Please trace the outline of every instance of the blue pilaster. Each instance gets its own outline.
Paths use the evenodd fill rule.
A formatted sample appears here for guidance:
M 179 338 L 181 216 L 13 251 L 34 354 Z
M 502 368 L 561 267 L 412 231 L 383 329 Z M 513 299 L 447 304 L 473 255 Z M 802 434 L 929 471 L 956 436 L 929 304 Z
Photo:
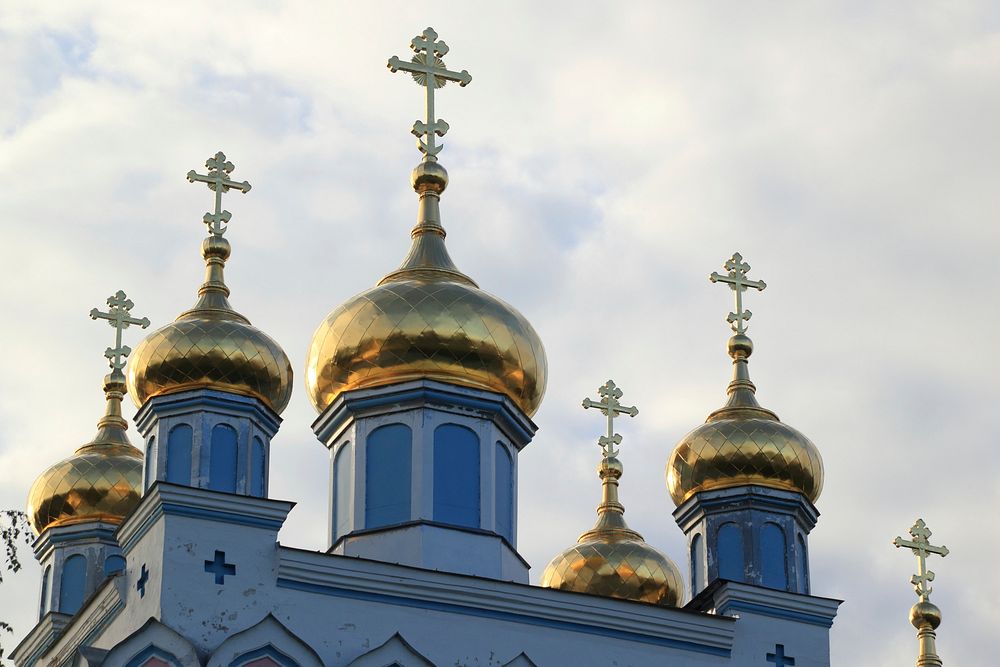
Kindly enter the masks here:
M 146 460 L 145 466 L 144 489 L 159 481 L 255 497 L 267 497 L 270 444 L 280 425 L 280 417 L 258 398 L 209 389 L 195 389 L 153 397 L 147 401 L 136 415 L 136 424 L 143 438 Z

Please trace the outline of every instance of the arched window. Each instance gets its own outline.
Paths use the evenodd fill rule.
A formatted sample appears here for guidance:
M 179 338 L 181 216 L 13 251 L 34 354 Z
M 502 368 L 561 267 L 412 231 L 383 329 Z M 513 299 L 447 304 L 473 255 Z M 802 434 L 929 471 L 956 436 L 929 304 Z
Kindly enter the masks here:
M 690 557 L 691 571 L 691 588 L 692 596 L 696 595 L 704 587 L 704 583 L 706 576 L 704 571 L 705 565 L 705 560 L 703 550 L 703 539 L 701 533 L 696 533 L 691 542 L 691 553 Z
M 251 495 L 258 497 L 263 497 L 266 495 L 265 484 L 267 468 L 265 450 L 263 442 L 259 437 L 255 436 L 252 441 L 251 464 Z
M 760 538 L 762 566 L 762 582 L 765 587 L 785 590 L 787 586 L 786 540 L 782 528 L 774 523 L 768 522 L 763 525 Z
M 235 493 L 237 486 L 237 431 L 227 424 L 217 424 L 212 430 L 210 450 L 209 479 L 209 489 L 231 493 Z
M 470 428 L 453 424 L 443 424 L 434 430 L 434 502 L 433 519 L 440 522 L 478 528 L 480 524 L 480 454 L 479 439 Z
M 52 573 L 51 572 L 51 565 L 46 567 L 43 574 L 39 610 L 39 618 L 45 615 L 49 609 L 49 602 L 48 600 Z
M 497 441 L 495 452 L 495 513 L 496 531 L 510 542 L 513 542 L 513 515 L 514 511 L 513 484 L 513 465 L 511 457 L 503 443 Z
M 86 569 L 87 565 L 85 557 L 79 554 L 73 554 L 63 564 L 60 582 L 59 603 L 58 612 L 74 615 L 80 608 L 84 600 L 86 585 Z
M 374 429 L 368 437 L 365 452 L 365 528 L 373 528 L 408 521 L 411 517 L 412 436 L 410 428 L 403 424 L 391 424 Z
M 345 442 L 340 448 L 335 456 L 333 473 L 334 483 L 334 540 L 348 532 L 351 526 L 352 494 L 353 496 L 351 469 L 352 471 L 352 448 L 350 442 Z
M 171 429 L 168 436 L 166 464 L 166 481 L 171 483 L 190 486 L 191 482 L 192 443 L 193 431 L 190 425 L 180 424 Z
M 146 489 L 154 482 L 153 474 L 155 457 L 155 451 L 154 447 L 155 443 L 155 437 L 151 437 L 146 446 L 144 464 L 144 483 L 143 488 Z
M 719 529 L 717 536 L 719 571 L 719 578 L 737 582 L 743 582 L 745 577 L 744 572 L 744 549 L 742 532 L 736 523 L 729 522 L 723 524 Z
M 122 572 L 126 569 L 126 559 L 120 555 L 110 555 L 105 559 L 104 566 L 104 572 L 107 577 Z
M 810 591 L 808 566 L 807 547 L 803 537 L 800 533 L 797 537 L 797 545 L 796 556 L 797 570 L 799 583 L 798 592 L 808 595 Z

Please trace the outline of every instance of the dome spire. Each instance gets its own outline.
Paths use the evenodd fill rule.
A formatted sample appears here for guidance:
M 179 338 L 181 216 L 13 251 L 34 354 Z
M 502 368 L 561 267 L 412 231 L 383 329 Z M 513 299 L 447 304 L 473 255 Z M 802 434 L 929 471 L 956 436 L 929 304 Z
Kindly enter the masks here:
M 410 45 L 415 54 L 408 62 L 392 56 L 387 65 L 392 72 L 402 71 L 411 74 L 415 82 L 426 89 L 425 121 L 415 121 L 410 132 L 417 137 L 417 146 L 424 158 L 411 174 L 411 184 L 419 197 L 417 222 L 411 233 L 412 243 L 409 253 L 397 270 L 385 276 L 379 284 L 409 279 L 446 280 L 477 286 L 475 282 L 459 270 L 451 259 L 444 242 L 446 233 L 441 223 L 439 198 L 448 185 L 448 173 L 436 158 L 444 146 L 437 143 L 437 138 L 445 136 L 450 127 L 446 121 L 435 116 L 435 91 L 451 81 L 465 87 L 472 81 L 467 69 L 457 73 L 446 68 L 443 58 L 450 49 L 429 26 L 422 34 L 413 38 Z
M 927 569 L 927 557 L 933 554 L 945 557 L 950 553 L 947 547 L 930 545 L 929 539 L 932 533 L 923 520 L 918 518 L 915 523 L 909 530 L 910 541 L 897 536 L 892 543 L 898 548 L 909 548 L 918 559 L 918 572 L 912 576 L 911 581 L 919 600 L 911 609 L 910 614 L 911 624 L 918 630 L 919 654 L 916 663 L 917 667 L 941 667 L 942 661 L 936 652 L 936 629 L 941 621 L 941 613 L 939 608 L 930 602 L 929 597 L 932 591 L 930 584 L 935 578 L 934 572 Z

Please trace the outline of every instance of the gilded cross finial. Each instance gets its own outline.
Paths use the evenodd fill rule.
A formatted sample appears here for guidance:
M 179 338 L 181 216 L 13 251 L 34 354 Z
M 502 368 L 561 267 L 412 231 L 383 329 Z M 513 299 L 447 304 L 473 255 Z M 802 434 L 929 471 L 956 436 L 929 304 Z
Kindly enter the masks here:
M 614 432 L 614 421 L 619 415 L 626 414 L 632 417 L 638 416 L 638 409 L 634 406 L 624 406 L 618 401 L 623 395 L 622 390 L 616 385 L 614 381 L 610 379 L 597 390 L 603 400 L 597 401 L 587 398 L 583 400 L 582 404 L 585 409 L 598 408 L 607 418 L 607 434 L 599 438 L 598 443 L 602 448 L 604 456 L 608 458 L 615 457 L 620 452 L 615 447 L 622 442 L 622 436 Z
M 723 265 L 727 272 L 726 276 L 714 271 L 709 278 L 712 283 L 721 282 L 729 285 L 735 294 L 736 312 L 731 312 L 726 319 L 734 332 L 739 335 L 743 335 L 746 330 L 745 323 L 750 320 L 753 313 L 749 310 L 743 310 L 742 294 L 749 286 L 763 292 L 767 284 L 763 281 L 748 280 L 746 276 L 751 267 L 748 263 L 744 262 L 741 254 L 737 252 Z
M 116 342 L 114 348 L 109 347 L 105 352 L 105 356 L 108 360 L 113 372 L 121 370 L 125 366 L 126 360 L 132 349 L 122 343 L 122 331 L 134 323 L 144 329 L 150 325 L 150 321 L 145 317 L 139 319 L 131 316 L 130 312 L 134 304 L 121 289 L 107 299 L 108 312 L 103 312 L 96 308 L 90 310 L 90 317 L 95 320 L 100 319 L 107 320 L 111 326 L 116 329 Z
M 231 213 L 222 208 L 222 195 L 233 187 L 245 194 L 250 191 L 251 185 L 248 181 L 237 182 L 228 178 L 236 166 L 228 160 L 223 152 L 219 151 L 212 157 L 207 160 L 205 164 L 209 171 L 207 175 L 202 175 L 193 170 L 187 172 L 187 180 L 192 183 L 199 182 L 206 183 L 208 188 L 215 192 L 215 212 L 206 212 L 202 220 L 208 225 L 210 234 L 220 238 L 226 230 L 226 226 L 231 218 Z
M 408 63 L 393 55 L 388 62 L 388 67 L 392 72 L 401 71 L 410 73 L 416 83 L 426 88 L 426 121 L 415 121 L 411 131 L 417 138 L 417 146 L 426 161 L 437 161 L 437 155 L 443 146 L 436 144 L 436 137 L 444 137 L 450 128 L 447 122 L 435 117 L 435 90 L 444 86 L 449 81 L 457 82 L 462 88 L 471 82 L 471 76 L 467 70 L 456 72 L 447 69 L 443 60 L 449 49 L 446 43 L 438 40 L 438 34 L 429 26 L 422 34 L 413 38 L 410 45 L 415 54 Z
M 921 601 L 927 601 L 932 591 L 930 584 L 935 578 L 934 572 L 927 569 L 926 563 L 927 557 L 931 554 L 936 554 L 944 557 L 949 554 L 949 550 L 943 546 L 934 546 L 930 544 L 929 539 L 932 533 L 922 519 L 917 519 L 916 523 L 908 530 L 913 540 L 906 540 L 901 537 L 896 537 L 893 543 L 897 548 L 909 548 L 916 556 L 918 560 L 918 573 L 911 578 L 911 583 Z

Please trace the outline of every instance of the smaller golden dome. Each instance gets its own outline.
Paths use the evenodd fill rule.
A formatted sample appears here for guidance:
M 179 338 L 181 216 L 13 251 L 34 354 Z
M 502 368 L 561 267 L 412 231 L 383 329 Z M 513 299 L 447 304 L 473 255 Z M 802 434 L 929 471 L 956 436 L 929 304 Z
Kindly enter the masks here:
M 598 519 L 593 529 L 581 535 L 577 543 L 556 556 L 545 568 L 539 585 L 544 587 L 673 607 L 680 606 L 684 596 L 684 588 L 679 570 L 669 558 L 645 542 L 640 534 L 628 527 L 624 520 L 624 506 L 618 501 L 617 488 L 623 469 L 619 459 L 612 457 L 605 457 L 598 469 L 603 485 L 603 500 L 598 509 Z
M 739 334 L 729 340 L 729 352 L 734 364 L 734 376 L 728 388 L 729 399 L 726 405 L 710 415 L 704 423 L 683 437 L 673 450 L 666 467 L 666 482 L 673 501 L 678 506 L 700 491 L 754 485 L 801 493 L 815 503 L 823 487 L 823 464 L 817 447 L 802 433 L 779 421 L 775 413 L 760 406 L 755 397 L 755 386 L 749 379 L 748 360 L 753 348 L 751 340 L 745 335 Z
M 129 392 L 138 408 L 154 396 L 197 388 L 209 388 L 257 397 L 280 414 L 288 404 L 292 388 L 292 369 L 286 354 L 272 338 L 250 324 L 249 320 L 234 310 L 228 302 L 229 290 L 223 280 L 223 266 L 230 253 L 230 245 L 224 237 L 212 235 L 204 240 L 202 250 L 206 263 L 206 280 L 199 290 L 199 301 L 193 308 L 183 313 L 173 322 L 153 332 L 137 346 L 130 361 L 128 374 Z
M 127 424 L 121 416 L 120 408 L 125 388 L 124 378 L 118 371 L 106 378 L 107 412 L 98 424 L 99 431 L 93 440 L 76 450 L 74 455 L 50 467 L 37 478 L 29 492 L 26 510 L 32 528 L 38 534 L 50 527 L 88 521 L 101 521 L 118 524 L 137 506 L 142 493 L 143 457 L 141 452 L 131 445 L 126 434 Z

